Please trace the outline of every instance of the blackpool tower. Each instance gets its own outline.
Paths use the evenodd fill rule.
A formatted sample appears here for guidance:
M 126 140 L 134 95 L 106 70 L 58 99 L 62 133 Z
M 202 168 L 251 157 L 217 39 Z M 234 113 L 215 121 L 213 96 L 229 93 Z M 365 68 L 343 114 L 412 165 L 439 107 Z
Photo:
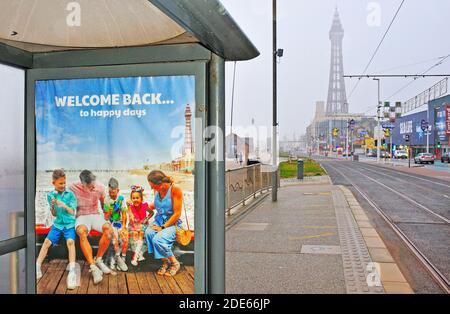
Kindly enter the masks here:
M 184 156 L 189 156 L 194 153 L 193 144 L 192 133 L 191 120 L 192 112 L 191 112 L 189 104 L 187 104 L 185 111 L 185 129 L 184 150 Z
M 342 47 L 342 43 L 344 35 L 344 30 L 342 26 L 337 8 L 336 8 L 331 29 L 330 28 L 329 36 L 331 43 L 331 58 L 330 71 L 328 95 L 327 101 L 326 112 L 326 116 L 343 113 L 348 113 L 348 107 L 345 87 L 343 63 Z

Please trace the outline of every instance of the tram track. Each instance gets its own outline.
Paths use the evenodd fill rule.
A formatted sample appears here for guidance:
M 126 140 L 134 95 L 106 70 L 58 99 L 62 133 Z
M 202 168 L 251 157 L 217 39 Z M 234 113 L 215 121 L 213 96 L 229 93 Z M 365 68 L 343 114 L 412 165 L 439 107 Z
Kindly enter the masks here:
M 414 242 L 382 208 L 379 204 L 366 194 L 358 184 L 335 166 L 331 165 L 331 162 L 327 162 L 326 166 L 332 169 L 348 182 L 360 195 L 383 219 L 386 223 L 395 233 L 426 270 L 433 279 L 441 288 L 445 293 L 450 294 L 450 281 L 441 271 L 420 249 Z M 427 212 L 434 215 L 440 219 L 446 224 L 448 224 L 448 219 L 440 215 L 435 213 L 424 205 L 417 202 L 409 198 L 415 206 L 417 206 L 423 210 L 426 208 Z M 398 195 L 399 193 L 383 183 L 381 186 L 391 192 L 397 192 L 394 194 Z M 353 171 L 363 175 L 360 171 L 354 169 L 349 167 L 341 166 L 347 170 Z
M 388 177 L 405 182 L 409 184 L 411 184 L 422 190 L 426 191 L 429 193 L 438 195 L 446 198 L 450 198 L 449 194 L 450 192 L 450 185 L 446 186 L 449 189 L 446 194 L 442 191 L 441 190 L 437 191 L 430 188 L 428 188 L 421 184 L 415 183 L 416 182 L 410 180 L 404 179 L 400 176 L 403 174 L 399 171 L 388 169 L 390 174 L 379 172 L 380 168 L 375 166 L 369 165 L 365 166 L 369 166 L 364 169 L 374 173 L 375 173 L 382 176 Z M 427 181 L 431 183 L 435 183 L 434 181 L 424 179 Z

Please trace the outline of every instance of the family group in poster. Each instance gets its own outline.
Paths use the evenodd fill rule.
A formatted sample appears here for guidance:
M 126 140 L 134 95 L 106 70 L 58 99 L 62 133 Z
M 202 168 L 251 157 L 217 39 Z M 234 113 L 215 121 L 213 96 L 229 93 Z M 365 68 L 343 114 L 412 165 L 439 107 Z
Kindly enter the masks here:
M 174 276 L 182 269 L 173 248 L 180 236 L 188 237 L 192 235 L 182 230 L 192 229 L 194 212 L 194 150 L 192 137 L 191 106 L 195 109 L 195 97 L 194 76 L 173 76 L 168 77 L 140 77 L 37 81 L 36 86 L 37 173 L 36 180 L 36 228 L 48 231 L 40 246 L 36 264 L 38 281 L 43 275 L 41 267 L 57 245 L 64 239 L 59 248 L 66 247 L 68 262 L 67 288 L 72 290 L 77 286 L 76 261 L 82 258 L 75 253 L 78 245 L 89 268 L 94 284 L 100 283 L 105 275 L 118 272 L 139 271 L 139 265 L 143 263 L 155 264 L 153 271 L 162 276 Z M 170 137 L 171 129 L 184 125 L 183 145 L 176 147 L 181 139 Z M 98 245 L 93 245 L 94 235 L 98 237 Z M 87 117 L 82 113 L 92 111 Z

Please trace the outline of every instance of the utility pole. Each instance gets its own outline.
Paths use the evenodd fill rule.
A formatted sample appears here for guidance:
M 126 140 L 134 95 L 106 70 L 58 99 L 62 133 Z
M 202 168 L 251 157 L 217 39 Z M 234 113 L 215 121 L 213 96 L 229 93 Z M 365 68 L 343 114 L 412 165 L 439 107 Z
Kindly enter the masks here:
M 354 130 L 351 130 L 351 134 L 350 138 L 351 144 L 351 150 L 352 154 L 354 154 Z M 355 155 L 351 155 L 353 156 Z
M 347 120 L 346 136 L 346 160 L 348 159 L 348 155 L 349 151 L 348 153 L 349 139 L 349 125 L 350 123 L 348 119 Z
M 381 129 L 380 120 L 381 103 L 380 94 L 380 79 L 378 78 L 373 78 L 373 80 L 377 81 L 378 85 L 378 97 L 377 116 L 377 132 L 376 136 L 377 144 L 377 163 L 381 162 L 380 161 L 380 149 L 381 151 L 380 144 L 380 140 L 381 142 L 380 135 L 380 127 Z
M 427 120 L 426 137 L 427 139 L 426 152 L 429 153 L 429 107 L 427 104 Z
M 277 177 L 278 173 L 277 154 L 277 128 L 278 124 L 277 119 L 277 59 L 278 55 L 277 46 L 277 0 L 272 0 L 273 26 L 273 125 L 272 140 L 273 162 L 272 185 L 272 201 L 275 202 L 277 201 L 277 197 L 278 183 Z
M 412 155 L 411 148 L 411 142 L 412 138 L 409 138 L 408 153 L 408 168 L 411 168 L 411 153 Z
M 392 130 L 390 130 L 390 159 L 393 166 L 393 141 Z

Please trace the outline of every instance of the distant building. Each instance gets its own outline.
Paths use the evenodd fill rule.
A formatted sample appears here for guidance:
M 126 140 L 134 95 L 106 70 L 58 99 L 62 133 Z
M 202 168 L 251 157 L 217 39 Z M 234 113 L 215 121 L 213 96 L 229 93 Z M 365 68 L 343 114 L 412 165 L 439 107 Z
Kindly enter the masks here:
M 243 158 L 246 156 L 253 157 L 255 154 L 255 145 L 253 137 L 240 137 L 236 134 L 232 133 L 232 134 L 227 135 L 225 140 L 226 142 L 226 154 L 227 158 L 235 158 L 236 154 L 242 154 Z
M 289 153 L 295 155 L 306 152 L 307 145 L 306 144 L 306 135 L 302 135 L 297 137 L 295 135 L 291 138 L 289 138 L 285 136 L 282 141 L 279 142 L 279 150 L 281 154 L 284 154 Z
M 266 148 L 267 152 L 271 152 L 272 150 L 272 138 L 271 136 L 267 138 L 266 143 Z
M 226 154 L 227 158 L 235 158 L 236 154 L 238 154 L 238 146 L 239 146 L 241 142 L 241 138 L 236 134 L 232 133 L 232 134 L 227 135 L 225 140 L 226 142 L 225 146 Z
M 333 151 L 340 147 L 345 149 L 348 121 L 353 120 L 355 121 L 355 125 L 354 130 L 349 132 L 349 146 L 353 142 L 358 148 L 364 145 L 365 138 L 368 136 L 373 138 L 373 131 L 376 124 L 377 123 L 374 117 L 369 117 L 359 113 L 336 114 L 329 116 L 322 115 L 321 104 L 319 101 L 316 105 L 316 113 L 314 118 L 310 125 L 306 129 L 305 140 L 308 152 L 315 153 L 323 153 L 327 151 Z M 337 129 L 337 134 L 333 136 L 333 129 Z

